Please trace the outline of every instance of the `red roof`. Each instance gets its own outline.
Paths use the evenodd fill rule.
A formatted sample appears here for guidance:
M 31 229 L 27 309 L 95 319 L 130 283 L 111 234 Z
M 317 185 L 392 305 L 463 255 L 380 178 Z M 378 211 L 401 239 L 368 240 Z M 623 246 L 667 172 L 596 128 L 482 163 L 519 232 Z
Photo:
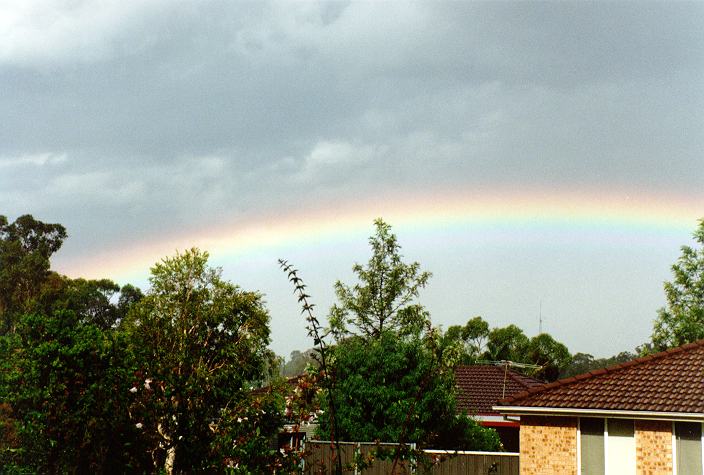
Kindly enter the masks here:
M 508 396 L 499 403 L 504 406 L 523 407 L 583 409 L 693 413 L 704 413 L 704 339 L 696 342 L 621 364 L 556 381 L 539 388 Z
M 471 414 L 499 414 L 491 408 L 502 398 L 522 392 L 529 388 L 541 386 L 545 383 L 532 378 L 528 377 L 511 370 L 506 371 L 503 366 L 485 365 L 468 365 L 455 367 L 455 373 L 456 385 L 458 389 L 457 398 L 457 410 Z

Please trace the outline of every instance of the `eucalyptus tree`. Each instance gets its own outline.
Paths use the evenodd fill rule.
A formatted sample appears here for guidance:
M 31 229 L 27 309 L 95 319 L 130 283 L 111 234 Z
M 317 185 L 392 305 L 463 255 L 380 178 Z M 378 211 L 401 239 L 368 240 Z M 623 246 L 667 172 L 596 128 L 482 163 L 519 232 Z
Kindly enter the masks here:
M 67 235 L 66 230 L 62 225 L 45 223 L 34 219 L 31 215 L 20 216 L 11 224 L 5 216 L 0 215 L 0 332 L 3 334 L 14 331 L 18 318 L 38 295 L 43 284 L 51 273 L 50 268 L 50 257 L 59 250 Z

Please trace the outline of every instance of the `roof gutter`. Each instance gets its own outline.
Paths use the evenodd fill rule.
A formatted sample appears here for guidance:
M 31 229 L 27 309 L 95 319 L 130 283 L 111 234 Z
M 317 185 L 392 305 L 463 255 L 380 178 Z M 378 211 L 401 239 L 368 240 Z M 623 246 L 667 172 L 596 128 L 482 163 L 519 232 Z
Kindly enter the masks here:
M 648 420 L 691 421 L 704 421 L 704 413 L 661 412 L 657 411 L 612 410 L 606 409 L 552 408 L 554 407 L 533 407 L 511 406 L 494 406 L 493 410 L 505 415 L 530 415 L 553 416 L 568 416 L 624 418 Z

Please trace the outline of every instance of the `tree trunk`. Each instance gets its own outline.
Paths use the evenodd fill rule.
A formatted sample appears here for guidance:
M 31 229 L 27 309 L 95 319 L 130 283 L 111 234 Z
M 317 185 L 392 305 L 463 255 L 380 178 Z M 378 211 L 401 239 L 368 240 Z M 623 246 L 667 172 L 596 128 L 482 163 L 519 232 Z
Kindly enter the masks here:
M 172 446 L 167 450 L 167 454 L 164 467 L 167 475 L 173 475 L 174 467 L 176 456 L 176 446 Z

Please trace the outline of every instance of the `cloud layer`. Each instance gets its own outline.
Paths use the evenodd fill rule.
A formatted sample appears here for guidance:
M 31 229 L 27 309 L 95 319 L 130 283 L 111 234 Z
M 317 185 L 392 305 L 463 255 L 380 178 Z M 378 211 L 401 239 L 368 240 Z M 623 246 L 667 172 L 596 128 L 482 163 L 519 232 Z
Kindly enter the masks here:
M 69 256 L 229 221 L 245 220 L 263 213 L 315 206 L 322 201 L 349 201 L 361 196 L 384 196 L 393 191 L 457 189 L 574 189 L 686 195 L 704 200 L 702 154 L 704 147 L 704 3 L 349 2 L 103 1 L 0 1 L 0 213 L 13 216 L 29 212 L 45 220 L 63 222 L 72 235 L 64 251 Z

